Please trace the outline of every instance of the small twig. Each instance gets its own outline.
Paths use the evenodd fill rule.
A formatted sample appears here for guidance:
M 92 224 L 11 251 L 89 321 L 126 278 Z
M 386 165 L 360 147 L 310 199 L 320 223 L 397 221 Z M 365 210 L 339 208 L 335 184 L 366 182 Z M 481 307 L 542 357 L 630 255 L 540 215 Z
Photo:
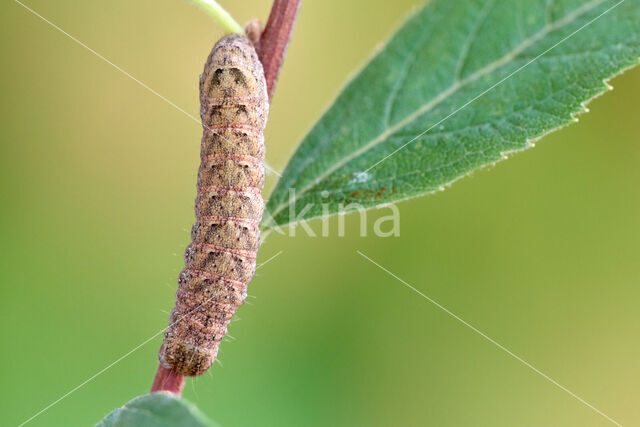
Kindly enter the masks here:
M 197 5 L 210 15 L 227 34 L 244 34 L 243 28 L 235 21 L 231 15 L 214 0 L 190 0 Z
M 257 51 L 260 59 L 263 65 L 270 100 L 271 100 L 285 54 L 288 46 L 298 13 L 301 4 L 301 0 L 274 0 L 270 15 L 257 47 Z

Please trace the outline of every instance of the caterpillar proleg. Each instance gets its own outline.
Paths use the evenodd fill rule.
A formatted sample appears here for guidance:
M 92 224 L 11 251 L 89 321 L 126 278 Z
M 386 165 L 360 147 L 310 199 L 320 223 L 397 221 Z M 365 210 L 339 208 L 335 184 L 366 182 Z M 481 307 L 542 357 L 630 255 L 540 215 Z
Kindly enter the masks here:
M 191 232 L 192 241 L 185 251 L 185 267 L 179 275 L 175 306 L 170 315 L 170 324 L 159 352 L 161 366 L 183 375 L 196 376 L 203 374 L 215 360 L 220 342 L 227 332 L 227 326 L 236 310 L 245 301 L 247 285 L 254 275 L 256 254 L 259 244 L 259 226 L 264 207 L 261 193 L 264 183 L 264 140 L 263 131 L 266 124 L 269 106 L 263 67 L 251 42 L 244 36 L 234 34 L 221 38 L 212 49 L 200 78 L 200 112 L 203 130 L 195 207 L 196 221 Z

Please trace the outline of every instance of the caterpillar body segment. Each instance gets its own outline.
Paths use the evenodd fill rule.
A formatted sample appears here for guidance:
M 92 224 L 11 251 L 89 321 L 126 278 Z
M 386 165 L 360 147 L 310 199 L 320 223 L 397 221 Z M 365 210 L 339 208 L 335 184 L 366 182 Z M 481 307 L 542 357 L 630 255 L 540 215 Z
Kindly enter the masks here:
M 255 273 L 256 252 L 259 245 L 259 228 L 264 206 L 261 194 L 264 183 L 264 142 L 263 131 L 266 124 L 269 106 L 263 68 L 250 41 L 243 36 L 235 34 L 224 37 L 213 47 L 200 78 L 200 111 L 203 127 L 200 164 L 195 205 L 196 220 L 191 233 L 192 242 L 185 251 L 185 267 L 179 276 L 176 301 L 159 355 L 161 366 L 183 375 L 196 376 L 203 374 L 215 360 L 220 342 L 227 332 L 227 326 L 236 310 L 245 301 L 247 285 Z

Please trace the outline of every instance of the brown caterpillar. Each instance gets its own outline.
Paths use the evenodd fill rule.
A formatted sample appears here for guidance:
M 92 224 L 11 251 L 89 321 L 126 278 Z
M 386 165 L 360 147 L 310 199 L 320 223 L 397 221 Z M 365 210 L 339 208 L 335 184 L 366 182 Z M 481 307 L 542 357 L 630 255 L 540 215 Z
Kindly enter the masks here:
M 203 127 L 200 164 L 195 205 L 196 221 L 191 233 L 192 242 L 185 251 L 185 267 L 179 275 L 175 306 L 170 315 L 170 324 L 159 352 L 161 366 L 183 375 L 196 376 L 203 374 L 215 360 L 220 342 L 227 332 L 227 326 L 236 310 L 245 301 L 247 285 L 254 275 L 256 254 L 259 244 L 259 225 L 264 207 L 261 193 L 264 182 L 264 130 L 269 108 L 267 91 L 263 69 L 253 46 L 246 37 L 235 34 L 224 37 L 213 47 L 200 78 L 200 111 Z

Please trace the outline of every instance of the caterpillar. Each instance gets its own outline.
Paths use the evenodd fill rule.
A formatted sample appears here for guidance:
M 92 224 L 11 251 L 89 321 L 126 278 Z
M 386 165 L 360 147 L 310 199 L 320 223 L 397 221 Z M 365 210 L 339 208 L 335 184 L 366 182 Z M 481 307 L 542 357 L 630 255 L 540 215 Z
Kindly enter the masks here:
M 247 284 L 255 274 L 255 263 L 260 235 L 258 226 L 262 217 L 264 205 L 261 194 L 264 183 L 263 163 L 265 152 L 263 131 L 266 125 L 269 106 L 263 67 L 252 44 L 246 37 L 234 34 L 222 38 L 216 43 L 207 59 L 200 80 L 200 112 L 203 128 L 201 147 L 201 161 L 198 173 L 195 207 L 196 221 L 191 232 L 191 242 L 185 252 L 185 266 L 179 275 L 175 306 L 170 314 L 170 323 L 159 353 L 160 364 L 171 371 L 187 376 L 197 376 L 206 372 L 216 358 L 220 342 L 227 332 L 227 327 L 237 308 L 242 305 L 246 297 Z

